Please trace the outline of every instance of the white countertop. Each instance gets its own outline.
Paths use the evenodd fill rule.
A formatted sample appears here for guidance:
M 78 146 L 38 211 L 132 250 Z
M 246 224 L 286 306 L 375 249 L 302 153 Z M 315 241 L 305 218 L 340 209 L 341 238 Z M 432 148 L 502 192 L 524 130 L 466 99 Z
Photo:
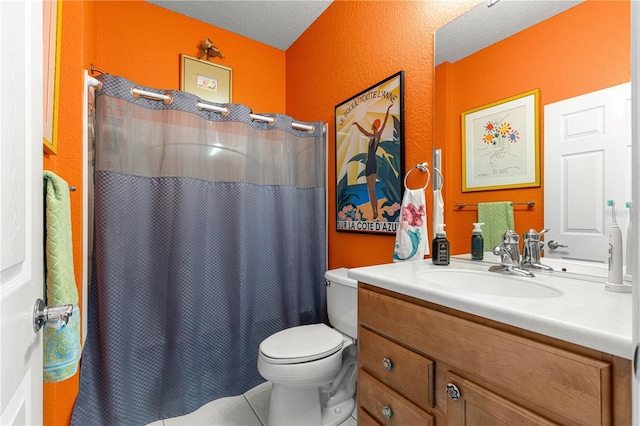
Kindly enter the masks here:
M 513 277 L 515 286 L 521 280 L 533 282 L 560 290 L 562 294 L 557 297 L 541 298 L 507 297 L 455 289 L 432 283 L 418 276 L 428 270 L 445 268 L 478 271 L 486 271 L 490 263 L 451 258 L 450 266 L 435 266 L 430 259 L 426 260 L 384 264 L 350 269 L 348 273 L 349 277 L 375 286 L 535 332 L 618 356 L 627 359 L 633 359 L 632 330 L 632 294 L 606 291 L 603 283 L 584 280 L 565 273 L 536 273 L 534 279 L 503 274 L 496 275 Z

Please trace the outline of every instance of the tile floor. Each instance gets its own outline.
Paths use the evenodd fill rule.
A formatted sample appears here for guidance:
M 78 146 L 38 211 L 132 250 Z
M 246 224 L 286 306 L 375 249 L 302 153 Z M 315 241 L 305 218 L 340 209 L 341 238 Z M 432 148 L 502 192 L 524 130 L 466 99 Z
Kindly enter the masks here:
M 187 415 L 157 421 L 147 426 L 181 426 L 202 425 L 225 426 L 262 426 L 266 425 L 271 387 L 270 382 L 265 382 L 242 395 L 233 397 L 229 397 L 216 400 Z M 352 415 L 340 426 L 357 426 L 357 420 Z

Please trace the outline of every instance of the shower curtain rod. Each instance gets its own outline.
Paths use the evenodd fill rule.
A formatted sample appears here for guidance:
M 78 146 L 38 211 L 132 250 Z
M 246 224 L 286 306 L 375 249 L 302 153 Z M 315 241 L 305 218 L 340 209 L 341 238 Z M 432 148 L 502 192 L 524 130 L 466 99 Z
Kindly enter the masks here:
M 160 94 L 132 87 L 131 92 L 134 97 L 137 95 L 140 96 L 155 100 L 160 100 L 171 103 L 172 99 L 171 95 Z M 196 102 L 196 106 L 200 109 L 204 109 L 220 113 L 226 116 L 229 112 L 229 108 L 221 107 L 200 102 Z M 275 118 L 256 114 L 250 114 L 250 118 L 253 120 L 267 122 L 271 124 L 275 122 Z M 304 130 L 310 132 L 314 132 L 314 126 L 306 125 L 294 122 L 291 123 L 292 128 L 299 130 Z M 325 131 L 323 127 L 323 133 Z

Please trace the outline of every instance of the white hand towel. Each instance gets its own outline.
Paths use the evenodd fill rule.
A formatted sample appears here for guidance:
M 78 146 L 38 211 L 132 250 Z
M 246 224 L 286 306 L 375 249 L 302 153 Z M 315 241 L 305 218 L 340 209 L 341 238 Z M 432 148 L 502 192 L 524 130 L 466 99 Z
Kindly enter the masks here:
M 399 225 L 397 229 L 395 245 L 393 256 L 393 262 L 411 260 L 422 260 L 424 256 L 429 254 L 428 237 L 426 219 L 426 205 L 424 192 L 424 188 L 414 190 L 406 189 L 403 198 L 401 209 L 401 216 Z

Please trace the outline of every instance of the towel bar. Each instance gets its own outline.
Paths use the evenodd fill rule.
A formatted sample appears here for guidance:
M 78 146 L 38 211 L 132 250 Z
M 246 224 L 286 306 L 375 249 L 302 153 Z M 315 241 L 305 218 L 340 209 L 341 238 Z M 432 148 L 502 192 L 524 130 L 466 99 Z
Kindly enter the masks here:
M 535 206 L 535 201 L 527 201 L 525 202 L 513 202 L 514 205 L 522 205 L 526 204 L 529 208 L 531 208 Z M 468 206 L 478 206 L 478 203 L 458 203 L 454 205 L 460 209 L 461 209 Z

